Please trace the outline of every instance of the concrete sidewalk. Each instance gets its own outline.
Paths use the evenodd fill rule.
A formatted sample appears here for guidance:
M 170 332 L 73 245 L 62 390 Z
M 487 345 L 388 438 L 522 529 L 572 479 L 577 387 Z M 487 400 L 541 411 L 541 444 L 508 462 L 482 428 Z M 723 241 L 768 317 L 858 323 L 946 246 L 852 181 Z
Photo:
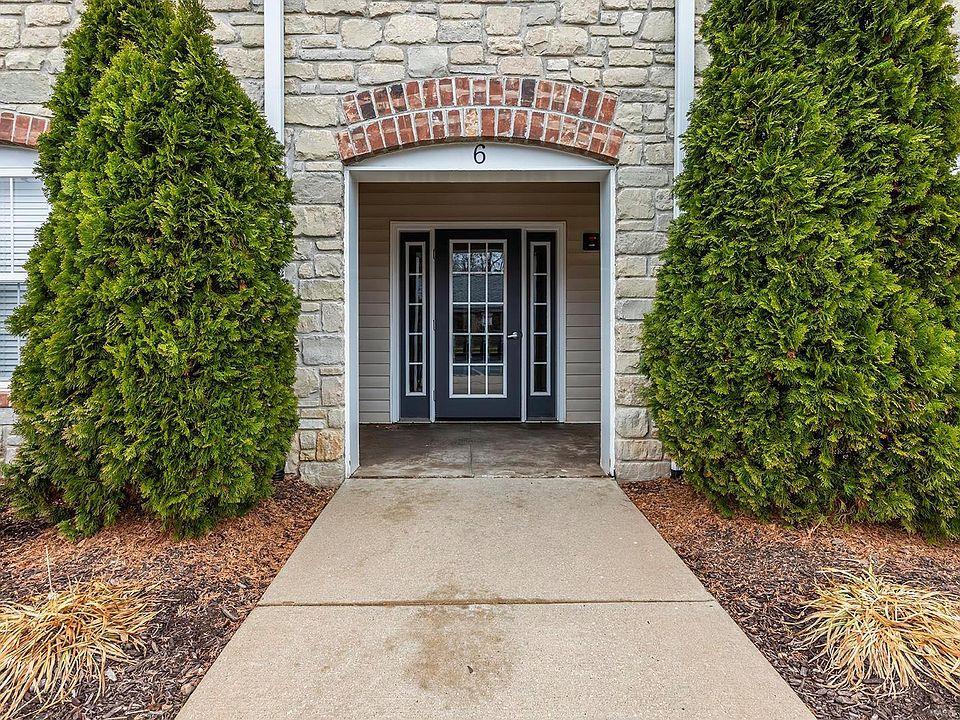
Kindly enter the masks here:
M 190 698 L 178 720 L 284 719 L 575 718 L 612 720 L 695 719 L 812 719 L 812 715 L 612 480 L 604 479 L 348 479 Z

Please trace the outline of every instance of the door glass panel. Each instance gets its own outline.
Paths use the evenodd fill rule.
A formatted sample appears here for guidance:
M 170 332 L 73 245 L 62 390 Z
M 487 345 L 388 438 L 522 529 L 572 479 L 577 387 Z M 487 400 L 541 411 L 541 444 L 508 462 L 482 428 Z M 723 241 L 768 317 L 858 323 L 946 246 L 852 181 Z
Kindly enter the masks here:
M 535 285 L 535 293 L 534 297 L 536 303 L 547 303 L 548 283 L 548 279 L 546 275 L 536 275 L 534 279 Z
M 468 363 L 468 347 L 469 335 L 454 335 L 453 342 L 453 363 Z
M 457 242 L 452 244 L 450 272 L 452 325 L 451 348 L 451 389 L 454 396 L 504 397 L 506 388 L 504 381 L 505 335 L 504 331 L 505 291 L 505 241 L 485 241 Z
M 485 335 L 482 334 L 478 335 L 471 335 L 470 339 L 471 343 L 470 362 L 473 364 L 481 365 L 485 363 L 486 359 Z
M 497 335 L 490 335 L 488 339 L 488 362 L 495 363 L 503 363 L 503 344 L 502 337 Z
M 478 303 L 483 304 L 486 299 L 486 273 L 472 274 L 470 277 L 470 301 L 475 304 Z
M 471 364 L 470 385 L 470 395 L 486 395 L 486 367 L 483 365 L 476 366 Z
M 488 365 L 488 393 L 494 395 L 503 393 L 503 365 Z
M 471 273 L 485 273 L 487 269 L 487 252 L 483 243 L 471 243 L 471 264 L 470 269 Z
M 487 296 L 489 301 L 499 303 L 503 301 L 503 274 L 490 274 L 487 278 Z
M 469 272 L 469 245 L 465 243 L 456 243 L 453 245 L 452 258 L 452 268 L 454 272 Z
M 453 383 L 452 385 L 453 393 L 457 395 L 465 395 L 469 394 L 468 376 L 469 368 L 467 365 L 454 365 L 452 370 L 453 374 Z
M 502 306 L 492 304 L 488 312 L 489 314 L 488 327 L 490 332 L 499 334 L 503 332 L 503 310 Z
M 533 245 L 533 271 L 535 275 L 547 274 L 548 270 L 547 264 L 548 258 L 548 246 L 544 243 L 543 243 Z
M 464 333 L 468 332 L 468 308 L 465 304 L 461 306 L 454 306 L 452 314 L 453 333 Z
M 530 278 L 533 291 L 530 298 L 531 314 L 530 361 L 531 389 L 532 395 L 550 395 L 551 336 L 552 330 L 550 321 L 552 300 L 550 291 L 551 279 L 551 246 L 549 242 L 536 241 L 531 243 Z
M 405 254 L 407 283 L 407 350 L 406 395 L 424 395 L 424 355 L 426 338 L 423 326 L 423 318 L 425 313 L 424 292 L 424 270 L 425 244 L 421 242 L 413 242 L 407 245 Z
M 453 302 L 468 302 L 469 300 L 468 290 L 469 286 L 469 275 L 465 274 L 454 273 L 453 278 Z
M 483 308 L 477 309 L 474 302 L 471 306 L 471 313 L 470 332 L 479 334 L 485 332 L 485 311 Z

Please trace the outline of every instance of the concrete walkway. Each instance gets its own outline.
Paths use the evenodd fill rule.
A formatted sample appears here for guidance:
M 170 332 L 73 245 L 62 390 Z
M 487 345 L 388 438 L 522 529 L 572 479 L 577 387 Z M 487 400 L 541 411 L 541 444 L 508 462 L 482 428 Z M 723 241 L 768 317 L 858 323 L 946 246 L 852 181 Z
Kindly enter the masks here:
M 188 701 L 178 720 L 303 718 L 313 720 L 472 718 L 497 720 L 518 718 L 784 720 L 813 718 L 801 702 L 611 479 L 426 478 L 422 479 L 353 479 L 346 481 Z

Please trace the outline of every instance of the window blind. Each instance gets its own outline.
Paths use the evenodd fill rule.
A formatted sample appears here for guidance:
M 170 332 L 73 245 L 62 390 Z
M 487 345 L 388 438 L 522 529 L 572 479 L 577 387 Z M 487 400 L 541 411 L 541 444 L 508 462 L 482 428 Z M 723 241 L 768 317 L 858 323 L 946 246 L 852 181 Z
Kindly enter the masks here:
M 14 368 L 19 359 L 21 339 L 7 332 L 6 322 L 13 310 L 22 302 L 25 286 L 24 264 L 35 239 L 36 232 L 49 213 L 49 206 L 43 191 L 42 183 L 36 178 L 15 176 L 11 177 L 0 177 L 0 323 L 0 383 L 9 382 Z

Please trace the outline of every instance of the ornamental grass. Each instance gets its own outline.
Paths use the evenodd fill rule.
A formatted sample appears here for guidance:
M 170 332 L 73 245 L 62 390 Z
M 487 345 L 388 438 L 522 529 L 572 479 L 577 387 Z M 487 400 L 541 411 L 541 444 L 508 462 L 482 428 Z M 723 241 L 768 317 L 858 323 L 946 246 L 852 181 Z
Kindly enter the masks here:
M 819 587 L 815 598 L 809 602 L 804 634 L 808 643 L 824 648 L 822 653 L 834 668 L 844 674 L 846 682 L 854 689 L 861 689 L 868 683 L 881 682 L 880 691 L 897 693 L 915 686 L 926 687 L 932 682 L 960 696 L 960 601 L 939 592 L 890 581 L 870 567 L 860 573 L 838 570 L 829 571 L 833 581 Z
M 98 694 L 104 690 L 107 662 L 128 662 L 130 650 L 144 648 L 142 637 L 156 614 L 144 594 L 144 588 L 139 584 L 93 581 L 74 585 L 65 590 L 37 598 L 36 604 L 0 603 L 0 720 L 16 717 L 28 702 L 35 701 L 39 710 L 44 710 L 64 700 L 83 682 L 95 677 L 99 680 Z

